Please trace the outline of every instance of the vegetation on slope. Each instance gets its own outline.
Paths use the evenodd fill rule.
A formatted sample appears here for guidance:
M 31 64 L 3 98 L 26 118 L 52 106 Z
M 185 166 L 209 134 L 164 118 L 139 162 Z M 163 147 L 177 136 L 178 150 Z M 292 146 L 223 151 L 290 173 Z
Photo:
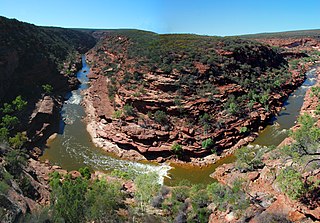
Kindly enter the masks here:
M 305 38 L 309 37 L 314 38 L 319 38 L 320 36 L 320 31 L 319 29 L 316 29 L 312 30 L 301 30 L 293 31 L 281 32 L 267 33 L 251 34 L 245 35 L 241 35 L 241 37 L 248 38 L 258 39 L 259 38 L 284 38 L 282 39 L 289 38 Z
M 56 88 L 61 88 L 58 82 L 63 80 L 62 74 L 59 78 L 59 73 L 64 66 L 63 62 L 74 62 L 76 52 L 83 53 L 95 45 L 95 39 L 91 36 L 82 32 L 60 28 L 44 27 L 40 27 L 13 19 L 8 19 L 4 17 L 0 17 L 0 28 L 1 26 L 0 41 L 0 102 L 11 99 L 20 94 L 26 97 L 38 97 L 41 92 L 41 86 L 44 84 L 56 85 Z M 64 87 L 67 88 L 68 78 L 65 77 Z M 27 84 L 18 84 L 20 83 L 29 83 Z
M 128 116 L 135 117 L 128 122 L 134 123 L 145 129 L 157 129 L 158 124 L 172 135 L 170 140 L 164 140 L 164 144 L 171 145 L 175 142 L 192 150 L 201 150 L 201 144 L 206 145 L 202 149 L 202 155 L 233 146 L 235 141 L 225 137 L 227 133 L 237 139 L 247 136 L 253 131 L 257 131 L 264 123 L 281 105 L 283 100 L 303 79 L 302 67 L 296 67 L 299 71 L 293 76 L 286 61 L 276 49 L 254 41 L 232 37 L 216 37 L 181 34 L 160 35 L 150 32 L 135 30 L 111 30 L 100 33 L 100 40 L 93 50 L 92 66 L 94 71 L 109 78 L 107 91 L 116 111 L 113 117 L 125 120 Z M 187 132 L 188 136 L 182 137 L 179 133 L 182 128 L 194 129 L 194 135 Z M 130 107 L 130 114 L 122 111 Z M 144 147 L 151 147 L 146 139 Z M 211 139 L 210 146 L 203 142 Z M 179 138 L 172 139 L 177 133 Z

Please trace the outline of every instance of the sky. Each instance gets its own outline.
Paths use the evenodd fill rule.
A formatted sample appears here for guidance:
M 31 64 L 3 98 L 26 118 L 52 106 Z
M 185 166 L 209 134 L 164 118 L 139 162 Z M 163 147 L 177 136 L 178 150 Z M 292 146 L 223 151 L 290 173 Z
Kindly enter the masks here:
M 132 28 L 153 31 L 159 33 L 192 33 L 204 35 L 214 35 L 225 36 L 267 32 L 274 32 L 294 30 L 316 29 L 320 29 L 320 0 L 85 0 L 0 0 L 0 15 L 37 25 L 66 27 L 69 28 Z

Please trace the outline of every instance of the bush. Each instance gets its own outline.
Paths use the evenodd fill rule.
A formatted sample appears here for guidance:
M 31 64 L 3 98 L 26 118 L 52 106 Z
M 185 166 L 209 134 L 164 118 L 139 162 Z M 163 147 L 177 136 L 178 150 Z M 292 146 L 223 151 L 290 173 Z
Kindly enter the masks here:
M 229 104 L 228 110 L 231 115 L 233 115 L 237 114 L 239 109 L 236 103 L 232 102 Z
M 52 85 L 48 84 L 46 84 L 42 85 L 42 87 L 43 91 L 47 94 L 51 94 L 53 92 L 53 88 Z
M 117 182 L 107 182 L 103 180 L 101 181 L 94 181 L 90 188 L 87 192 L 85 196 L 86 200 L 86 216 L 87 222 L 104 222 L 107 218 L 113 222 L 119 222 L 120 220 L 116 212 L 119 208 L 122 202 L 123 196 L 121 192 L 121 184 Z
M 190 191 L 189 187 L 183 186 L 177 186 L 179 187 L 174 187 L 172 190 L 172 200 L 177 200 L 175 201 L 183 202 L 189 197 Z
M 7 128 L 3 127 L 1 128 L 0 129 L 0 142 L 6 142 L 8 140 L 9 132 Z
M 89 168 L 87 167 L 83 167 L 85 168 L 80 168 L 79 171 L 80 172 L 82 177 L 89 180 L 91 177 L 91 173 Z
M 232 187 L 228 187 L 221 184 L 217 182 L 215 182 L 207 186 L 207 193 L 212 202 L 217 205 L 218 209 L 224 211 L 228 209 L 228 207 L 236 211 L 240 211 L 244 210 L 248 207 L 250 203 L 248 198 L 246 197 L 246 193 L 243 191 L 242 186 L 240 181 L 235 181 Z
M 214 145 L 214 143 L 212 139 L 210 138 L 207 139 L 202 142 L 202 148 L 207 149 L 211 149 Z
M 168 119 L 166 113 L 163 111 L 159 110 L 155 112 L 154 115 L 154 120 L 160 124 L 164 125 L 167 124 L 168 124 Z
M 19 121 L 17 117 L 16 116 L 12 116 L 7 114 L 6 115 L 2 117 L 2 123 L 0 123 L 1 125 L 9 130 L 12 130 L 18 123 L 19 125 Z
M 300 198 L 306 192 L 306 188 L 303 182 L 301 174 L 292 168 L 288 167 L 281 171 L 277 178 L 277 181 L 282 191 L 283 192 L 289 196 L 290 198 L 295 200 Z
M 196 184 L 194 185 L 193 185 L 190 191 L 190 196 L 192 205 L 194 209 L 197 209 L 206 207 L 209 203 L 209 197 L 203 185 Z
M 245 126 L 244 126 L 240 128 L 240 133 L 246 133 L 248 130 L 249 129 Z
M 157 194 L 160 188 L 160 184 L 158 182 L 158 175 L 155 173 L 150 173 L 148 174 L 144 174 L 138 175 L 134 181 L 135 187 L 136 185 L 135 197 L 139 203 L 142 210 L 144 210 L 145 204 L 149 203 L 153 197 Z
M 5 159 L 6 163 L 5 166 L 8 172 L 14 176 L 18 176 L 22 171 L 22 165 L 24 165 L 26 161 L 26 159 L 24 155 L 21 151 L 17 150 L 11 150 L 5 155 Z
M 126 104 L 125 106 L 124 104 L 123 111 L 124 115 L 129 116 L 134 116 L 135 114 L 135 112 L 133 106 Z
M 52 193 L 53 201 L 54 216 L 57 218 L 63 218 L 67 222 L 84 222 L 85 216 L 85 211 L 87 207 L 87 203 L 85 197 L 88 187 L 88 182 L 81 178 L 77 178 L 73 181 L 70 176 L 67 176 L 61 185 L 51 189 L 53 189 Z
M 3 114 L 9 114 L 14 112 L 14 110 L 11 104 L 5 103 L 3 104 L 3 108 L 0 109 Z
M 247 147 L 243 147 L 236 150 L 235 155 L 237 159 L 236 162 L 236 168 L 241 171 L 243 172 L 248 171 L 250 171 L 263 167 L 264 164 L 263 163 L 261 159 L 261 157 L 262 153 L 258 151 L 259 152 L 254 151 L 254 150 Z
M 122 171 L 117 169 L 114 169 L 111 173 L 112 176 L 119 178 L 126 179 L 126 180 L 133 179 L 137 176 L 137 173 L 133 170 L 130 169 L 126 171 Z
M 13 105 L 16 111 L 22 111 L 27 105 L 27 101 L 24 101 L 20 95 L 16 97 L 12 102 Z
M 180 155 L 183 150 L 182 146 L 180 144 L 176 143 L 174 143 L 171 148 L 171 151 L 175 154 Z
M 114 112 L 112 116 L 112 117 L 116 119 L 120 119 L 122 115 L 122 111 L 120 110 L 118 110 Z
M 206 133 L 209 129 L 210 131 L 211 125 L 211 118 L 209 114 L 206 113 L 204 114 L 200 117 L 200 124 L 204 126 L 203 127 Z
M 27 139 L 26 137 L 23 133 L 19 132 L 13 137 L 10 137 L 9 140 L 10 145 L 14 148 L 17 149 L 23 148 L 21 147 L 26 143 Z

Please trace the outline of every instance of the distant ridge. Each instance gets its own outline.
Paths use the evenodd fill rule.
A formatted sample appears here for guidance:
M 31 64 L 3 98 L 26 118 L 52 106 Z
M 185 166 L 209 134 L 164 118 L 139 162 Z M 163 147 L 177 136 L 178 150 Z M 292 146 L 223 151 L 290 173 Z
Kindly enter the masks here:
M 277 32 L 263 33 L 253 34 L 239 35 L 239 37 L 246 38 L 287 38 L 298 38 L 305 37 L 320 38 L 320 29 L 314 29 L 310 30 L 299 30 L 291 31 Z

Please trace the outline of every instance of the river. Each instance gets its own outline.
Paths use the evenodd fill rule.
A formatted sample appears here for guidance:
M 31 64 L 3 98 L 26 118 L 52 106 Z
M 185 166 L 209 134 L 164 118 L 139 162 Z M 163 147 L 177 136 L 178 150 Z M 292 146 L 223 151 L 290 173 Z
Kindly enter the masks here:
M 98 148 L 92 143 L 90 135 L 86 130 L 86 124 L 84 121 L 85 113 L 84 108 L 80 105 L 82 97 L 80 92 L 89 86 L 87 75 L 90 71 L 89 67 L 86 63 L 84 55 L 82 60 L 83 68 L 76 74 L 81 84 L 78 89 L 73 91 L 66 97 L 67 99 L 61 111 L 62 119 L 60 123 L 60 131 L 58 135 L 55 139 L 48 143 L 48 147 L 41 158 L 42 161 L 47 159 L 54 165 L 58 165 L 67 170 L 74 170 L 86 166 L 93 170 L 97 170 L 105 172 L 109 172 L 116 169 L 126 172 L 135 172 L 139 173 L 156 172 L 159 176 L 159 182 L 163 182 L 167 185 L 175 185 L 182 180 L 188 180 L 192 183 L 202 183 L 207 184 L 213 181 L 209 176 L 220 164 L 234 162 L 235 156 L 229 156 L 221 160 L 214 164 L 204 167 L 197 167 L 186 164 L 157 164 L 149 162 L 142 163 L 122 160 Z M 253 142 L 253 145 L 268 146 L 273 145 L 277 146 L 288 134 L 288 129 L 294 125 L 301 108 L 306 90 L 316 82 L 316 77 L 315 69 L 312 69 L 306 73 L 307 78 L 303 85 L 293 92 L 284 104 L 284 109 L 264 130 L 259 133 L 259 137 Z

